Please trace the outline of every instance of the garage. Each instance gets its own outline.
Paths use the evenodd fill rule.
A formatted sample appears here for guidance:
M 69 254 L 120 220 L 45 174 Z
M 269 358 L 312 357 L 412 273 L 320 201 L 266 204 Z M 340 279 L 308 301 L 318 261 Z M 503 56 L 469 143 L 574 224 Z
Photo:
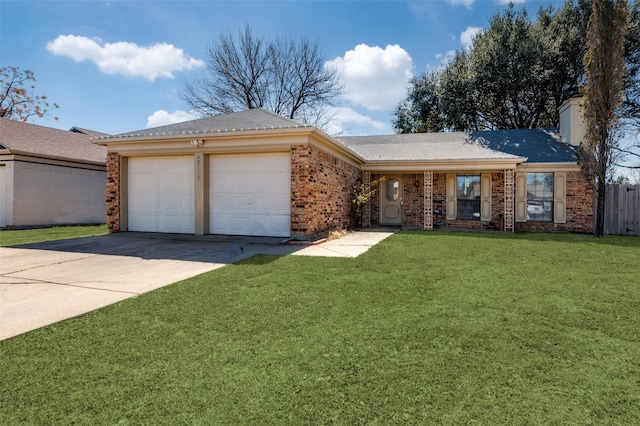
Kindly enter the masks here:
M 184 233 L 194 233 L 194 161 L 193 156 L 179 156 L 175 157 L 132 157 L 128 159 L 128 231 L 149 232 Z
M 290 237 L 290 200 L 291 178 L 290 153 L 276 153 L 244 155 L 214 155 L 209 158 L 210 193 L 209 202 L 210 218 L 209 216 L 210 234 Z

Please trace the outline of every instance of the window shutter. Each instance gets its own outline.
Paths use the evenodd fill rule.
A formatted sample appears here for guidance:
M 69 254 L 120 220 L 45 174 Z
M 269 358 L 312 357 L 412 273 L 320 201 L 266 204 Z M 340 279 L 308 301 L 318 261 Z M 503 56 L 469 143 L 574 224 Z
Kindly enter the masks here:
M 491 221 L 491 195 L 492 175 L 489 173 L 482 173 L 481 176 L 481 209 L 480 213 L 482 221 Z
M 566 223 L 566 172 L 555 172 L 554 175 L 554 223 Z
M 526 173 L 522 172 L 516 172 L 516 176 L 515 195 L 515 222 L 527 222 L 527 177 Z
M 456 174 L 447 174 L 446 181 L 446 220 L 455 220 L 457 216 L 457 209 L 456 186 Z

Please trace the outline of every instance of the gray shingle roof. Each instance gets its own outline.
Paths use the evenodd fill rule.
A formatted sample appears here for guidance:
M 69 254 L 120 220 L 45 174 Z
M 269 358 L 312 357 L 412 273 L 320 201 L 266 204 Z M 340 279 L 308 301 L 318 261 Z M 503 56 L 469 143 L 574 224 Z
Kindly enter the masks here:
M 249 110 L 194 120 L 163 126 L 138 130 L 124 133 L 119 135 L 108 136 L 98 139 L 135 137 L 159 135 L 167 135 L 209 133 L 224 131 L 256 130 L 278 128 L 288 128 L 309 127 L 299 122 L 281 116 L 269 111 L 259 108 Z
M 0 118 L 0 144 L 12 153 L 17 154 L 78 162 L 82 162 L 105 165 L 107 148 L 91 143 L 87 135 L 8 119 Z
M 361 156 L 366 162 L 385 161 L 442 161 L 508 159 L 518 160 L 519 156 L 502 152 L 485 147 L 470 140 L 467 134 L 460 132 L 452 132 L 450 133 L 434 133 L 400 134 L 380 136 L 364 136 L 340 137 L 338 140 Z
M 461 132 L 452 132 L 386 135 L 382 136 L 355 136 L 338 138 L 339 142 L 356 152 L 367 162 L 384 161 L 423 161 L 519 159 L 530 163 L 543 162 L 576 162 L 576 149 L 563 141 L 556 129 L 518 129 L 467 133 Z
M 563 141 L 557 129 L 514 129 L 512 130 L 502 130 L 478 132 L 472 132 L 470 136 L 472 140 L 488 148 L 515 155 L 523 156 L 528 158 L 528 163 L 551 162 L 577 162 L 577 148 Z

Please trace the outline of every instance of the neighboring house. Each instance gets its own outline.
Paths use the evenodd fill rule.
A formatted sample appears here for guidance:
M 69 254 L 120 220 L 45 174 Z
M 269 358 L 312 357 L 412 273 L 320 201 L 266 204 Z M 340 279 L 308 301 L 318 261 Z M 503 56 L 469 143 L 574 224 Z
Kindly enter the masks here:
M 109 134 L 108 133 L 100 132 L 75 126 L 68 130 L 68 131 L 86 135 L 91 138 L 95 138 L 109 136 Z
M 566 119 L 579 107 L 577 100 L 571 100 L 561 110 L 562 131 L 537 129 L 465 133 L 464 132 L 332 138 L 320 130 L 260 109 L 256 109 L 124 134 L 97 138 L 93 142 L 107 146 L 107 222 L 111 232 L 128 231 L 297 237 L 319 236 L 349 226 L 353 189 L 362 182 L 366 186 L 383 177 L 379 190 L 364 213 L 364 225 L 390 225 L 421 229 L 450 228 L 516 231 L 544 230 L 551 231 L 591 232 L 593 219 L 593 192 L 576 161 L 577 141 L 582 129 Z
M 106 217 L 105 190 L 106 170 L 106 148 L 92 144 L 87 135 L 6 119 L 0 119 L 0 228 L 22 228 L 26 227 L 71 224 L 90 224 L 105 223 Z

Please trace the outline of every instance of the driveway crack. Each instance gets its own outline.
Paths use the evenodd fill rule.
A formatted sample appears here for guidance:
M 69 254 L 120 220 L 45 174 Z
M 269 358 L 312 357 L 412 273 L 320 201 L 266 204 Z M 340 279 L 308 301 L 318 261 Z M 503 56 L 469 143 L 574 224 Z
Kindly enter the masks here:
M 33 266 L 18 270 L 6 273 L 0 274 L 0 276 L 7 277 L 12 274 L 17 274 L 22 272 L 29 271 L 45 267 L 49 267 L 53 265 L 61 265 L 67 263 L 76 261 L 90 258 L 98 256 L 97 254 L 92 254 L 85 256 L 56 262 L 48 263 L 44 265 Z
M 30 278 L 13 277 L 6 274 L 0 275 L 5 278 L 14 279 L 28 280 L 30 281 L 18 282 L 1 283 L 4 285 L 21 285 L 42 284 L 46 284 L 67 287 L 79 288 L 84 289 L 91 290 L 95 290 L 113 293 L 123 293 L 125 294 L 138 295 L 142 293 L 123 290 L 118 290 L 79 284 L 69 283 L 62 283 L 45 280 L 32 279 Z M 94 281 L 94 283 L 98 283 L 101 281 Z

